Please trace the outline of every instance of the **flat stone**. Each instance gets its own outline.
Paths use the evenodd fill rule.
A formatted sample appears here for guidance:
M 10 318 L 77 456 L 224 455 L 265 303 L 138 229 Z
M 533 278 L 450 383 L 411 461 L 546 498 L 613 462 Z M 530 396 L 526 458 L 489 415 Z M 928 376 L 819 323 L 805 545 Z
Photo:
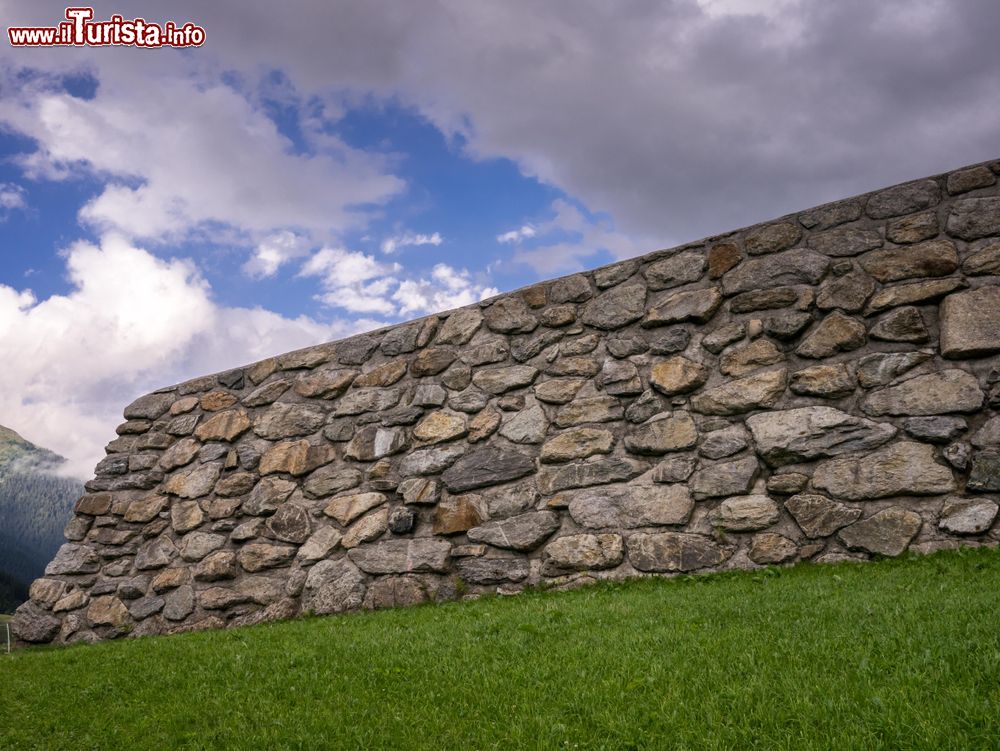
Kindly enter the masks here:
M 963 471 L 968 468 L 969 462 L 972 457 L 972 448 L 968 443 L 960 442 L 956 442 L 947 446 L 942 452 L 945 459 L 952 467 Z M 971 490 L 976 490 L 976 472 L 974 471 L 966 487 Z M 990 452 L 982 452 L 985 454 Z
M 336 457 L 335 451 L 330 444 L 312 444 L 307 440 L 303 439 L 296 441 L 284 441 L 275 444 L 264 453 L 260 460 L 259 467 L 260 474 L 264 475 L 278 473 L 287 473 L 297 477 L 307 474 L 320 467 L 333 461 Z M 349 452 L 351 447 L 349 443 L 347 455 L 351 455 Z
M 412 352 L 417 349 L 422 327 L 420 322 L 394 327 L 387 331 L 379 344 L 380 351 L 387 356 L 394 357 Z
M 159 536 L 142 545 L 137 552 L 135 560 L 135 569 L 142 571 L 165 567 L 172 561 L 177 554 L 177 549 L 173 542 L 167 536 Z M 48 567 L 45 573 L 50 574 Z
M 962 265 L 962 271 L 969 275 L 1000 275 L 1000 240 L 995 240 L 978 243 L 970 248 L 971 252 L 965 256 Z
M 737 322 L 728 324 L 714 330 L 706 335 L 702 340 L 702 345 L 705 349 L 714 354 L 720 353 L 726 346 L 742 339 L 746 336 L 746 326 L 742 323 Z
M 502 448 L 491 446 L 476 450 L 462 457 L 442 474 L 442 479 L 449 491 L 460 492 L 500 484 L 535 472 L 535 463 L 532 458 L 518 452 Z
M 613 568 L 624 560 L 624 543 L 620 534 L 577 534 L 560 537 L 550 542 L 543 551 L 546 569 L 578 571 Z
M 766 480 L 766 487 L 769 493 L 781 495 L 787 495 L 799 493 L 805 488 L 810 478 L 806 475 L 798 472 L 782 472 L 774 474 Z
M 602 289 L 619 284 L 634 275 L 641 265 L 640 259 L 631 259 L 606 266 L 598 269 L 593 272 L 595 283 L 597 287 Z
M 195 566 L 193 572 L 194 578 L 199 581 L 216 581 L 235 578 L 238 572 L 236 566 L 236 555 L 231 551 L 218 550 L 210 553 Z
M 172 474 L 163 485 L 163 491 L 168 494 L 178 496 L 182 498 L 197 498 L 207 495 L 213 488 L 221 473 L 221 465 L 215 463 L 201 465 L 194 469 L 186 472 Z
M 265 477 L 260 480 L 242 506 L 242 513 L 255 516 L 271 514 L 280 507 L 297 487 L 297 482 L 273 477 Z
M 221 390 L 213 390 L 202 396 L 199 401 L 201 408 L 205 411 L 211 412 L 218 411 L 233 406 L 239 401 L 238 397 L 230 392 Z
M 336 349 L 337 359 L 340 364 L 347 365 L 361 365 L 367 361 L 379 346 L 379 339 L 365 334 L 361 334 L 337 343 Z
M 534 386 L 534 392 L 537 399 L 542 402 L 554 404 L 565 404 L 571 401 L 586 382 L 584 379 L 574 378 L 556 378 L 539 383 Z
M 934 240 L 908 246 L 878 250 L 866 254 L 860 258 L 860 264 L 865 271 L 877 280 L 884 283 L 914 278 L 946 276 L 956 270 L 959 264 L 958 256 L 954 243 L 948 240 Z
M 756 563 L 766 565 L 783 563 L 794 559 L 798 552 L 798 548 L 793 541 L 782 535 L 775 533 L 765 533 L 754 536 L 747 556 Z
M 172 621 L 181 621 L 188 617 L 194 610 L 195 602 L 193 587 L 185 584 L 178 587 L 164 597 L 164 607 L 162 611 L 163 617 Z
M 697 461 L 693 455 L 686 454 L 684 455 L 673 455 L 662 460 L 653 469 L 650 476 L 654 483 L 677 483 L 686 481 L 691 475 L 697 465 Z
M 538 320 L 520 297 L 501 297 L 486 309 L 484 316 L 487 327 L 494 332 L 507 334 L 516 333 L 527 333 L 534 330 L 538 325 Z
M 600 361 L 592 357 L 560 357 L 545 369 L 546 374 L 554 376 L 576 376 L 591 377 L 596 376 L 601 369 L 601 365 Z
M 710 459 L 718 459 L 733 455 L 745 449 L 749 444 L 749 434 L 739 423 L 728 427 L 708 432 L 704 434 L 698 448 L 700 454 Z
M 593 486 L 629 480 L 644 472 L 644 467 L 636 461 L 620 457 L 593 457 L 583 461 L 558 467 L 543 467 L 538 474 L 538 488 L 542 494 L 548 495 L 568 489 Z
M 460 444 L 445 445 L 410 451 L 403 458 L 399 465 L 398 471 L 401 478 L 437 474 L 453 464 L 457 459 L 465 454 L 467 447 Z
M 240 549 L 236 556 L 241 568 L 251 573 L 255 573 L 259 571 L 284 565 L 294 557 L 297 549 L 291 546 L 279 545 L 264 543 L 248 543 Z
M 339 613 L 359 609 L 364 599 L 365 591 L 365 582 L 364 577 L 357 567 L 345 558 L 321 561 L 310 569 L 303 588 L 302 599 L 303 610 L 319 614 Z
M 442 499 L 436 506 L 433 521 L 433 534 L 438 535 L 447 535 L 463 533 L 481 524 L 489 518 L 488 508 L 485 500 L 480 496 L 472 494 L 450 495 Z
M 897 308 L 886 315 L 874 324 L 869 331 L 869 336 L 874 339 L 889 341 L 916 343 L 923 343 L 929 341 L 930 334 L 918 308 L 908 306 Z
M 257 413 L 254 419 L 253 430 L 260 437 L 272 440 L 307 435 L 315 432 L 321 428 L 326 419 L 326 413 L 318 407 L 304 404 L 291 404 L 278 402 L 272 405 L 262 412 Z
M 812 235 L 807 242 L 808 247 L 825 255 L 833 257 L 846 257 L 855 256 L 882 246 L 884 241 L 877 231 L 858 228 L 844 228 Z
M 483 316 L 477 307 L 459 309 L 452 313 L 446 320 L 437 333 L 436 343 L 446 345 L 463 345 L 468 343 L 483 323 Z
M 939 528 L 951 534 L 968 535 L 981 534 L 989 530 L 997 516 L 998 510 L 998 504 L 992 500 L 980 499 L 949 498 L 945 503 L 942 509 L 938 524 Z
M 68 543 L 60 546 L 55 556 L 48 564 L 45 569 L 45 575 L 54 576 L 68 574 L 84 574 L 97 572 L 100 567 L 100 562 L 95 550 L 85 545 Z
M 623 439 L 626 449 L 635 454 L 656 456 L 671 452 L 690 448 L 696 444 L 698 435 L 695 423 L 688 412 L 676 412 L 671 415 L 651 421 L 630 429 Z
M 256 474 L 248 472 L 231 472 L 224 475 L 216 485 L 215 490 L 216 495 L 222 497 L 232 497 L 245 495 L 251 491 L 257 480 Z
M 170 500 L 164 496 L 158 495 L 154 495 L 149 497 L 138 499 L 129 503 L 123 518 L 125 522 L 145 523 L 150 521 L 157 517 Z
M 330 553 L 338 546 L 342 538 L 342 534 L 333 527 L 325 526 L 315 531 L 305 542 L 297 553 L 297 558 L 304 561 L 316 561 L 329 557 Z
M 119 628 L 125 625 L 129 620 L 128 609 L 121 600 L 114 596 L 108 596 L 94 597 L 87 610 L 86 616 L 88 623 L 92 626 L 108 626 Z
M 910 244 L 930 239 L 937 236 L 939 232 L 939 226 L 936 213 L 932 210 L 898 218 L 888 223 L 886 227 L 886 238 L 891 242 L 901 244 Z
M 549 287 L 549 300 L 554 303 L 583 302 L 590 298 L 593 294 L 590 283 L 585 275 L 578 274 L 555 280 Z
M 284 503 L 267 521 L 267 530 L 277 539 L 284 542 L 299 544 L 303 543 L 309 538 L 311 531 L 310 515 L 305 507 L 295 503 Z
M 993 196 L 961 199 L 955 201 L 947 220 L 947 232 L 952 235 L 968 241 L 992 235 L 1000 234 L 1000 197 Z
M 937 463 L 933 447 L 927 444 L 908 442 L 899 442 L 865 454 L 827 460 L 819 464 L 814 473 L 812 483 L 814 488 L 827 491 L 832 496 L 849 500 L 870 500 L 899 495 L 931 495 L 952 492 L 956 485 L 950 469 Z
M 346 526 L 368 511 L 384 503 L 388 500 L 386 495 L 376 492 L 365 492 L 335 497 L 324 509 L 323 513 L 335 519 L 342 525 Z
M 584 306 L 580 319 L 582 323 L 603 330 L 611 330 L 620 328 L 641 318 L 645 312 L 646 294 L 646 286 L 640 282 L 617 286 L 603 292 Z
M 687 251 L 649 264 L 643 271 L 649 290 L 662 290 L 698 281 L 703 276 L 706 266 L 706 259 L 704 253 L 700 251 Z
M 650 385 L 667 396 L 689 392 L 700 388 L 708 379 L 710 372 L 707 367 L 684 356 L 677 355 L 652 366 L 650 373 Z
M 853 318 L 843 315 L 837 311 L 826 316 L 813 330 L 796 350 L 797 354 L 803 357 L 818 359 L 828 357 L 838 352 L 854 350 L 864 345 L 866 341 L 866 329 L 863 323 Z
M 730 313 L 747 313 L 762 310 L 772 310 L 797 305 L 803 300 L 803 296 L 811 295 L 811 289 L 807 287 L 785 286 L 746 292 L 733 297 L 730 303 Z
M 756 531 L 770 526 L 778 521 L 780 514 L 776 503 L 766 495 L 746 495 L 726 498 L 718 507 L 711 516 L 713 524 L 728 531 L 739 532 Z
M 358 371 L 349 369 L 322 369 L 300 376 L 293 382 L 293 390 L 300 396 L 308 398 L 335 398 L 344 393 L 358 375 Z
M 773 407 L 784 392 L 786 383 L 786 369 L 780 369 L 756 374 L 726 382 L 721 385 L 698 394 L 691 399 L 691 409 L 700 413 L 716 415 L 731 415 L 743 413 L 756 409 Z
M 554 511 L 534 511 L 510 517 L 506 519 L 487 522 L 482 525 L 468 530 L 467 535 L 470 541 L 484 543 L 500 548 L 521 551 L 529 551 L 535 549 L 559 527 L 559 515 Z
M 341 546 L 347 549 L 352 549 L 364 543 L 370 542 L 382 536 L 388 529 L 389 508 L 382 508 L 363 517 L 352 525 L 344 534 L 341 540 Z
M 938 204 L 942 195 L 935 181 L 927 179 L 908 183 L 882 190 L 872 195 L 866 203 L 866 212 L 872 219 L 883 219 L 913 213 L 927 209 Z
M 226 538 L 221 535 L 197 531 L 186 534 L 180 541 L 179 550 L 181 558 L 190 562 L 199 561 L 211 552 L 220 549 L 226 542 Z
M 191 438 L 183 438 L 175 443 L 161 455 L 158 462 L 158 466 L 165 471 L 169 471 L 185 465 L 189 463 L 197 456 L 201 446 L 199 442 Z
M 921 517 L 917 513 L 897 507 L 892 507 L 883 510 L 868 518 L 844 528 L 838 533 L 838 537 L 849 549 L 887 556 L 897 556 L 904 552 L 919 531 L 922 523 Z
M 663 399 L 655 392 L 651 390 L 646 390 L 639 398 L 634 400 L 625 411 L 625 418 L 630 422 L 634 424 L 638 424 L 646 421 L 662 411 L 664 407 Z
M 500 435 L 517 444 L 535 444 L 543 442 L 548 426 L 548 421 L 542 408 L 537 405 L 516 412 L 511 418 L 507 420 L 499 430 Z
M 559 354 L 565 356 L 572 356 L 586 354 L 593 352 L 601 342 L 605 340 L 603 336 L 596 333 L 590 333 L 579 336 L 575 336 L 562 342 L 559 347 Z M 576 334 L 576 328 L 572 331 L 567 333 Z M 613 341 L 608 338 L 608 342 Z
M 721 305 L 723 299 L 718 286 L 709 288 L 678 292 L 671 294 L 658 302 L 645 316 L 641 324 L 645 329 L 689 321 L 704 323 L 710 320 Z
M 219 411 L 200 424 L 195 430 L 195 434 L 201 441 L 223 441 L 232 442 L 251 426 L 250 419 L 245 411 L 241 409 Z
M 880 290 L 870 299 L 864 314 L 869 315 L 898 306 L 925 303 L 932 301 L 958 289 L 968 287 L 967 283 L 962 278 L 953 277 L 940 279 L 896 285 Z
M 322 498 L 357 487 L 362 482 L 362 475 L 358 470 L 351 468 L 345 468 L 337 464 L 330 464 L 316 470 L 309 475 L 302 486 L 306 496 L 312 498 Z
M 984 395 L 975 376 L 963 370 L 950 369 L 916 376 L 900 383 L 871 392 L 861 401 L 861 408 L 865 413 L 873 416 L 888 415 L 932 415 L 953 412 L 975 412 L 983 406 Z
M 126 406 L 123 413 L 127 420 L 138 419 L 154 420 L 162 416 L 169 408 L 177 397 L 169 392 L 161 394 L 151 394 L 140 397 Z
M 408 447 L 408 441 L 406 433 L 402 428 L 385 428 L 378 426 L 370 425 L 359 430 L 347 445 L 344 452 L 346 457 L 355 459 L 359 461 L 372 461 L 399 453 Z
M 521 558 L 462 558 L 457 562 L 456 567 L 460 578 L 467 583 L 475 585 L 496 585 L 521 582 L 527 579 L 530 571 L 528 561 Z
M 723 374 L 733 376 L 742 376 L 752 372 L 762 367 L 775 364 L 784 360 L 784 355 L 771 341 L 764 339 L 759 339 L 739 349 L 731 350 L 721 357 L 719 368 Z
M 164 598 L 156 596 L 150 596 L 141 598 L 132 602 L 129 608 L 129 613 L 131 617 L 137 621 L 142 621 L 162 611 L 165 605 Z
M 772 253 L 790 248 L 801 239 L 802 231 L 800 227 L 790 222 L 778 222 L 756 228 L 748 232 L 744 240 L 744 247 L 749 255 L 759 255 Z
M 609 394 L 617 396 L 632 396 L 642 393 L 643 389 L 642 381 L 637 368 L 633 362 L 609 359 L 605 361 L 597 380 L 597 385 Z
M 952 359 L 978 357 L 1000 351 L 1000 287 L 989 286 L 950 295 L 945 298 L 940 307 L 940 341 L 942 357 Z
M 689 518 L 694 506 L 689 489 L 682 484 L 670 485 L 619 483 L 588 488 L 574 493 L 568 507 L 570 516 L 580 526 L 593 529 L 615 529 L 684 524 Z
M 436 375 L 447 369 L 457 358 L 457 352 L 452 347 L 430 347 L 422 350 L 411 362 L 409 368 L 411 376 L 419 378 Z
M 899 432 L 893 425 L 858 417 L 831 407 L 809 406 L 800 408 L 759 413 L 746 419 L 746 423 L 752 434 L 759 454 L 770 466 L 775 467 L 850 453 L 871 450 L 891 440 Z
M 789 387 L 793 393 L 805 396 L 814 396 L 822 398 L 840 398 L 853 392 L 856 386 L 855 378 L 848 367 L 844 363 L 834 365 L 817 365 L 793 373 L 790 378 Z
M 416 439 L 424 443 L 438 443 L 451 440 L 465 436 L 468 432 L 467 420 L 464 415 L 443 410 L 438 410 L 424 417 L 414 428 L 413 435 Z
M 561 428 L 574 426 L 587 423 L 600 423 L 621 420 L 625 414 L 620 400 L 612 396 L 598 396 L 594 397 L 578 398 L 563 406 L 558 410 L 554 421 L 556 426 Z
M 830 203 L 798 214 L 799 221 L 804 227 L 818 231 L 824 230 L 860 218 L 862 211 L 861 203 L 856 199 L 852 199 Z
M 808 250 L 790 250 L 746 261 L 723 277 L 723 292 L 727 296 L 751 290 L 800 284 L 815 285 L 822 279 L 830 265 L 830 260 L 827 256 Z
M 818 494 L 798 494 L 785 501 L 784 505 L 807 537 L 814 539 L 831 535 L 843 527 L 853 523 L 861 516 L 861 509 L 851 507 Z
M 740 263 L 742 259 L 740 251 L 737 245 L 731 242 L 724 242 L 713 245 L 709 250 L 707 254 L 707 260 L 709 276 L 712 279 L 717 279 Z
M 62 623 L 60 619 L 53 616 L 34 602 L 28 601 L 20 605 L 17 609 L 11 625 L 11 629 L 16 637 L 26 642 L 33 643 L 47 643 L 52 641 L 59 633 Z
M 335 416 L 346 416 L 357 415 L 369 412 L 381 412 L 396 406 L 400 402 L 401 394 L 400 389 L 384 388 L 359 388 L 349 392 L 338 400 L 334 412 Z
M 491 394 L 499 395 L 515 389 L 522 388 L 531 384 L 535 379 L 538 373 L 536 368 L 524 365 L 519 365 L 485 370 L 480 370 L 473 374 L 472 382 L 481 390 Z
M 857 361 L 856 375 L 861 386 L 868 388 L 885 385 L 904 373 L 921 364 L 931 359 L 931 354 L 924 352 L 915 351 L 889 354 L 875 354 L 864 356 Z
M 687 347 L 691 337 L 690 333 L 685 329 L 681 327 L 676 327 L 648 336 L 648 348 L 651 353 L 660 355 L 669 354 L 682 351 Z
M 349 559 L 364 572 L 375 575 L 399 573 L 448 573 L 451 545 L 447 541 L 427 538 L 406 540 L 402 539 L 384 541 L 371 545 L 365 545 L 351 550 L 348 554 Z
M 1000 452 L 993 450 L 984 450 L 976 453 L 972 460 L 972 467 L 966 485 L 967 490 L 977 492 L 1000 491 Z M 950 461 L 954 462 L 947 449 L 944 454 Z M 958 463 L 963 470 L 968 458 Z M 952 444 L 956 447 L 968 447 L 963 444 Z
M 920 440 L 935 443 L 948 443 L 966 430 L 967 425 L 965 419 L 957 417 L 929 416 L 931 417 L 914 417 L 906 419 L 903 424 L 904 430 L 911 436 Z M 973 436 L 973 443 L 976 444 L 976 436 Z
M 951 195 L 962 193 L 979 188 L 992 186 L 997 179 L 987 164 L 956 171 L 949 175 L 947 181 L 947 190 Z
M 611 432 L 607 430 L 591 428 L 575 428 L 563 432 L 545 442 L 541 448 L 540 461 L 544 463 L 556 463 L 585 458 L 597 454 L 606 454 L 610 452 L 614 442 L 614 438 Z
M 759 470 L 759 465 L 755 456 L 749 456 L 734 461 L 718 462 L 704 467 L 691 475 L 688 483 L 692 496 L 697 500 L 747 493 L 752 487 Z
M 496 409 L 491 407 L 482 411 L 471 420 L 468 425 L 468 441 L 471 443 L 477 443 L 483 441 L 494 433 L 499 428 L 502 418 L 502 413 Z
M 764 333 L 780 340 L 790 340 L 795 338 L 813 322 L 812 316 L 807 313 L 800 313 L 791 312 L 780 314 L 764 320 Z
M 685 572 L 717 566 L 726 561 L 734 552 L 733 548 L 724 547 L 701 535 L 673 532 L 643 534 L 642 533 L 630 535 L 627 540 L 628 557 L 633 567 L 640 571 L 651 572 Z
M 876 285 L 874 281 L 869 275 L 859 271 L 853 271 L 842 276 L 829 279 L 823 283 L 819 290 L 816 301 L 817 308 L 821 310 L 828 310 L 839 309 L 845 312 L 859 312 L 875 290 Z

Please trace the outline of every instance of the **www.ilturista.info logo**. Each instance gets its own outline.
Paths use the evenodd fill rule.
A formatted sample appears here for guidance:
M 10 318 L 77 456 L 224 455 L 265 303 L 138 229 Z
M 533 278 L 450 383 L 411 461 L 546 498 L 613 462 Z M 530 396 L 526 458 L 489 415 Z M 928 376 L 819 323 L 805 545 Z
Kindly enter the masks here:
M 179 24 L 169 21 L 162 24 L 148 22 L 141 18 L 128 20 L 119 15 L 112 15 L 109 21 L 93 22 L 94 12 L 92 7 L 70 7 L 65 10 L 66 21 L 50 27 L 8 27 L 8 35 L 11 46 L 129 46 L 149 48 L 201 46 L 206 41 L 205 29 L 190 22 Z

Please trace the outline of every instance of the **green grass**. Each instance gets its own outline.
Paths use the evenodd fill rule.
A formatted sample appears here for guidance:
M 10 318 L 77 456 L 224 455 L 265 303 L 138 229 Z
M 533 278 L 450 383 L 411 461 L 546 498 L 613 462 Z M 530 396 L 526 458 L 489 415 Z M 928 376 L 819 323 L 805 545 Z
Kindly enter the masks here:
M 345 748 L 509 749 L 534 748 L 988 749 L 1000 745 L 1000 552 L 971 550 L 873 564 L 822 566 L 667 580 L 644 580 L 575 590 L 266 625 L 248 629 L 66 648 L 28 650 L 0 659 L 0 749 L 308 749 Z

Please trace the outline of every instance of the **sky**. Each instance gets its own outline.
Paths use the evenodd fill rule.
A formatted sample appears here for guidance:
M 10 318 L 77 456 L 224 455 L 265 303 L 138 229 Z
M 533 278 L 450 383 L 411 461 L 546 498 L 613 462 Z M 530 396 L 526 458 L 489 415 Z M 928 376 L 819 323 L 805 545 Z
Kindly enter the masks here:
M 994 0 L 502 0 L 367 0 L 363 2 L 133 2 L 95 3 L 95 21 L 112 17 L 196 23 L 207 32 L 203 46 L 186 48 L 0 47 L 0 423 L 68 458 L 69 471 L 88 478 L 128 401 L 156 388 L 293 349 L 466 304 L 544 279 L 723 232 L 846 196 L 1000 156 L 1000 5 Z M 3 26 L 51 26 L 65 20 L 65 5 L 41 0 L 0 0 Z

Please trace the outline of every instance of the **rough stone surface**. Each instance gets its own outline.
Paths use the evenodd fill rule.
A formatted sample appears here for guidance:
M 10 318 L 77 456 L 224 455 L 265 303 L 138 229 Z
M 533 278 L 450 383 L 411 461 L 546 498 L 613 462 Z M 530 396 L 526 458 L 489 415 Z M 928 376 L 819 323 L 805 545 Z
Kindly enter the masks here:
M 748 568 L 807 560 L 854 560 L 968 545 L 996 544 L 1000 483 L 1000 160 L 994 160 L 559 279 L 337 342 L 321 344 L 164 388 L 132 402 L 65 527 L 66 540 L 15 616 L 13 631 L 20 644 L 85 641 L 238 626 L 306 614 L 390 607 L 657 573 Z
M 933 447 L 926 444 L 899 442 L 866 454 L 833 459 L 818 464 L 811 483 L 815 488 L 826 491 L 835 497 L 850 500 L 869 500 L 899 495 L 930 495 L 948 493 L 955 489 L 955 481 L 950 470 L 936 462 Z

